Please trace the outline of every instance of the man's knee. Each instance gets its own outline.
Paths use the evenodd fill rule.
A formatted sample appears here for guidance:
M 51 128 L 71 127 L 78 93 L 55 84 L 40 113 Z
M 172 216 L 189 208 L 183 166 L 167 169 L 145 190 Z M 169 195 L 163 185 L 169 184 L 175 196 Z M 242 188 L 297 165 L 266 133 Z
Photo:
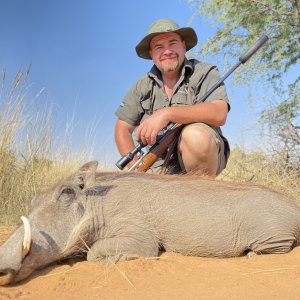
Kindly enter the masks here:
M 180 152 L 185 151 L 183 150 L 188 149 L 190 151 L 195 151 L 199 153 L 206 154 L 217 151 L 217 147 L 215 139 L 207 128 L 200 126 L 191 124 L 185 127 L 182 132 L 179 147 Z

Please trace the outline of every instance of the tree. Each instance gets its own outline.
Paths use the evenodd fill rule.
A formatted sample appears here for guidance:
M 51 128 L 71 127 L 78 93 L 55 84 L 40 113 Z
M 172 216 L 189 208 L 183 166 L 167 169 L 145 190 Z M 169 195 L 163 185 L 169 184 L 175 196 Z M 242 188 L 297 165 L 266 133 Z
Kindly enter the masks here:
M 269 108 L 264 110 L 261 115 L 260 121 L 270 134 L 270 137 L 273 142 L 270 146 L 277 145 L 272 150 L 273 153 L 281 154 L 285 161 L 286 166 L 290 169 L 297 169 L 300 173 L 300 118 L 299 114 L 300 108 L 300 81 L 297 81 L 289 86 L 287 98 L 280 103 L 270 103 Z
M 300 56 L 299 42 L 300 38 L 300 0 L 187 0 L 190 4 L 196 7 L 196 14 L 207 16 L 217 27 L 216 33 L 204 44 L 200 56 L 224 54 L 227 59 L 234 58 L 235 60 L 246 50 L 263 34 L 267 34 L 269 38 L 268 44 L 261 50 L 244 66 L 237 71 L 235 83 L 248 82 L 249 86 L 254 74 L 260 73 L 274 87 L 279 100 L 273 101 L 266 110 L 262 111 L 260 119 L 272 138 L 274 153 L 284 153 L 287 167 L 300 171 L 300 153 L 299 149 L 300 139 L 300 78 L 299 71 L 296 80 L 290 83 L 288 88 L 278 87 L 277 83 L 281 82 L 282 76 L 290 70 L 292 66 L 299 64 Z
M 281 77 L 283 73 L 287 72 L 291 66 L 296 64 L 300 58 L 299 42 L 300 38 L 300 0 L 187 0 L 191 5 L 196 7 L 196 13 L 205 15 L 211 20 L 213 24 L 217 24 L 217 33 L 205 43 L 201 51 L 201 55 L 225 53 L 229 57 L 237 58 L 241 55 L 242 51 L 247 49 L 251 45 L 263 34 L 267 34 L 270 40 L 267 47 L 265 47 L 263 51 L 259 51 L 255 57 L 256 61 L 252 59 L 252 63 L 247 63 L 249 70 L 242 69 L 244 76 L 240 77 L 244 80 L 250 80 L 253 74 L 253 70 L 259 71 L 264 75 L 268 70 L 268 79 L 272 81 Z M 256 69 L 250 66 L 256 64 Z

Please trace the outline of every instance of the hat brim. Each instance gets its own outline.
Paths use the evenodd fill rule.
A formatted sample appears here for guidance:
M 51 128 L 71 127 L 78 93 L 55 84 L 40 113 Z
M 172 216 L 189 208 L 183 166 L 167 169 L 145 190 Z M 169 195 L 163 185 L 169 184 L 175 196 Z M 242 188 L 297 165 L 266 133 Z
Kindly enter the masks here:
M 187 51 L 191 49 L 196 45 L 198 41 L 196 33 L 193 28 L 189 27 L 185 27 L 173 31 L 161 32 L 156 32 L 149 34 L 142 39 L 136 47 L 136 52 L 139 57 L 146 59 L 151 59 L 151 57 L 149 53 L 150 47 L 150 43 L 153 37 L 157 36 L 157 35 L 169 32 L 173 32 L 178 34 L 185 40 L 186 48 Z

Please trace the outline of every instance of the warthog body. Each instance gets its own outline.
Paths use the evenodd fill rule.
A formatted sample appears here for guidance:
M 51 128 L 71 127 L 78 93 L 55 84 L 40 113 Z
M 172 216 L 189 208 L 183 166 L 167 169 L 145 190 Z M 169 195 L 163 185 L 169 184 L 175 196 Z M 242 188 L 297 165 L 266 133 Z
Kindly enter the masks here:
M 95 174 L 97 162 L 90 162 L 82 167 L 77 174 L 62 185 L 45 191 L 32 200 L 32 207 L 29 219 L 32 237 L 29 250 L 22 256 L 24 226 L 20 226 L 0 249 L 0 285 L 19 281 L 29 276 L 34 270 L 39 269 L 55 261 L 86 251 L 88 260 L 110 260 L 129 259 L 136 256 L 157 257 L 160 249 L 196 256 L 230 257 L 242 255 L 250 251 L 257 253 L 286 253 L 299 244 L 300 230 L 300 207 L 280 194 L 261 187 L 243 185 L 183 176 L 163 176 L 132 173 L 109 173 Z

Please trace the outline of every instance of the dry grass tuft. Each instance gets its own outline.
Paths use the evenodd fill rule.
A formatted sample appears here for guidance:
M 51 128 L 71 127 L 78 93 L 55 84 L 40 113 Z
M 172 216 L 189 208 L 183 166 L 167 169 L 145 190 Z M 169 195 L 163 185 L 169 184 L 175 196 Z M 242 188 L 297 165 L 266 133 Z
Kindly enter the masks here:
M 24 73 L 20 70 L 15 77 L 11 85 L 5 90 L 6 71 L 3 67 L 2 74 L 2 81 L 0 84 L 0 223 L 3 225 L 15 224 L 22 214 L 26 215 L 28 211 L 30 198 L 35 195 L 40 188 L 49 185 L 55 184 L 75 171 L 82 162 L 87 160 L 90 154 L 83 150 L 76 153 L 70 149 L 70 126 L 66 126 L 66 130 L 63 137 L 59 141 L 59 146 L 55 141 L 53 132 L 54 130 L 52 123 L 52 112 L 51 108 L 37 108 L 35 96 L 30 99 L 27 77 L 29 73 L 29 69 Z
M 246 153 L 243 149 L 235 148 L 232 152 L 226 169 L 219 175 L 219 179 L 227 181 L 242 182 L 250 182 L 266 186 L 290 196 L 300 203 L 300 175 L 299 170 L 286 167 L 285 159 L 279 155 L 273 156 L 275 155 L 270 156 L 258 151 L 250 153 Z

